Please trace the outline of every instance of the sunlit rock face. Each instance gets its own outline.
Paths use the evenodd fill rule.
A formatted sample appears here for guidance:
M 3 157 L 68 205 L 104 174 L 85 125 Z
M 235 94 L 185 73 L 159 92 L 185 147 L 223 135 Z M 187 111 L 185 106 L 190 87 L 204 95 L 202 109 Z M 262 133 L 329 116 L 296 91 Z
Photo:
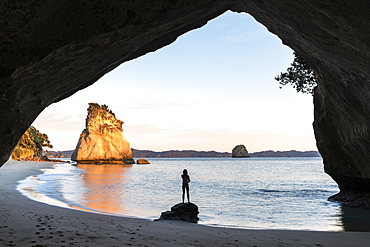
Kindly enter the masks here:
M 139 164 L 149 164 L 151 163 L 147 160 L 143 158 L 139 159 L 138 159 L 136 163 Z
M 123 129 L 122 128 L 123 122 L 117 119 L 113 113 L 107 109 L 103 109 L 99 104 L 90 103 L 86 120 L 86 127 L 80 136 L 78 143 L 74 152 L 72 155 L 71 159 L 80 163 L 125 163 L 125 160 L 129 160 L 132 159 L 132 152 L 129 144 L 122 133 Z
M 15 160 L 20 159 L 32 159 L 30 158 L 34 157 L 34 152 L 33 150 L 19 147 L 15 149 L 11 156 L 11 159 Z
M 324 160 L 325 171 L 335 179 L 343 191 L 355 191 L 370 192 L 370 80 L 370 14 L 370 2 L 363 0 L 359 1 L 329 0 L 301 1 L 287 0 L 266 1 L 254 0 L 189 0 L 167 1 L 162 0 L 134 1 L 118 1 L 112 0 L 90 1 L 84 0 L 74 1 L 60 0 L 38 1 L 34 0 L 22 1 L 5 0 L 0 5 L 0 105 L 0 135 L 2 139 L 0 151 L 1 165 L 7 160 L 20 137 L 43 109 L 52 103 L 59 101 L 90 85 L 123 62 L 128 61 L 172 43 L 181 34 L 204 25 L 211 19 L 228 10 L 249 13 L 300 55 L 316 70 L 320 83 L 315 94 L 315 117 L 314 128 L 319 150 Z

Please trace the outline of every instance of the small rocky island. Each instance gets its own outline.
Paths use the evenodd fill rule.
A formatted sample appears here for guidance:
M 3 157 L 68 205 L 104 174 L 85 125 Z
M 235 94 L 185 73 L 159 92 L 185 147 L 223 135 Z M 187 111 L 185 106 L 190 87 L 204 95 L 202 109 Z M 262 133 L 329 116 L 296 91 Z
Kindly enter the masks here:
M 236 146 L 235 146 L 232 151 L 232 158 L 246 158 L 250 157 L 250 156 L 245 146 L 241 144 Z
M 100 105 L 96 103 L 89 103 L 89 107 L 87 110 L 86 127 L 82 132 L 75 150 L 70 158 L 78 163 L 88 163 L 97 164 L 101 163 L 126 164 L 132 164 L 136 162 L 132 158 L 132 151 L 129 143 L 122 134 L 123 129 L 122 126 L 124 122 L 116 118 L 114 113 L 109 109 L 107 105 Z

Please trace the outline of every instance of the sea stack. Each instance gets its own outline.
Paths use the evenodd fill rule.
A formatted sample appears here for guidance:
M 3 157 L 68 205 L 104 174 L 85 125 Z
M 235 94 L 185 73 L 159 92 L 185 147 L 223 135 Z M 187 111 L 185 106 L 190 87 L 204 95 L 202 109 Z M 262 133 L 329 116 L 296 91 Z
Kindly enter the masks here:
M 232 153 L 232 158 L 245 158 L 250 157 L 247 150 L 245 146 L 241 144 L 242 145 L 238 145 L 233 148 Z
M 89 107 L 87 110 L 86 127 L 82 132 L 75 150 L 70 158 L 78 163 L 105 163 L 130 164 L 134 163 L 132 156 L 132 151 L 128 142 L 122 134 L 122 126 L 124 122 L 116 118 L 114 113 L 105 105 L 100 106 L 98 103 L 89 103 Z

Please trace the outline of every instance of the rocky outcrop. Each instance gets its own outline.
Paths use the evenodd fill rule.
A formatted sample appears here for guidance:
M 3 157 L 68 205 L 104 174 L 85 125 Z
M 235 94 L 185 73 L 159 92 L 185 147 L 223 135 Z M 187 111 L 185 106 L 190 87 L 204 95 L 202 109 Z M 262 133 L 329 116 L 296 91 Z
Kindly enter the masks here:
M 28 160 L 37 160 L 44 159 L 43 155 L 43 147 L 53 148 L 49 140 L 47 135 L 42 133 L 33 126 L 30 126 L 27 130 L 22 136 L 17 145 L 13 151 L 11 155 L 11 159 Z
M 240 145 L 235 146 L 232 151 L 232 158 L 245 158 L 250 157 L 246 148 L 244 145 L 240 144 Z
M 122 128 L 123 122 L 115 117 L 114 113 L 108 109 L 105 105 L 101 106 L 95 103 L 90 103 L 86 120 L 86 127 L 80 136 L 78 143 L 74 152 L 72 155 L 71 159 L 79 163 L 128 163 L 132 164 L 132 154 L 130 146 L 128 142 L 122 134 L 123 129 Z
M 198 216 L 199 212 L 198 210 L 198 206 L 192 203 L 179 203 L 171 207 L 171 211 L 168 211 L 162 212 L 160 218 L 157 220 L 179 220 L 191 222 L 195 223 L 199 220 Z
M 57 102 L 90 85 L 122 63 L 156 50 L 171 43 L 183 33 L 202 26 L 227 10 L 250 13 L 255 19 L 267 27 L 269 31 L 279 36 L 284 43 L 293 49 L 313 67 L 317 73 L 319 84 L 314 96 L 315 114 L 314 128 L 318 148 L 324 160 L 325 170 L 338 184 L 342 191 L 370 191 L 370 92 L 370 45 L 370 1 L 323 0 L 307 1 L 280 0 L 272 1 L 242 0 L 230 1 L 226 0 L 132 1 L 89 1 L 85 0 L 75 1 L 60 0 L 38 1 L 34 0 L 22 1 L 5 0 L 0 3 L 0 93 L 0 135 L 2 139 L 0 151 L 0 165 L 6 161 L 22 135 L 44 108 L 53 103 Z
M 366 208 L 370 208 L 370 193 L 368 192 L 363 192 L 347 190 L 342 190 L 341 192 L 328 198 L 329 201 L 340 201 L 343 205 L 348 206 L 352 206 Z
M 11 158 L 11 159 L 15 160 L 19 159 L 23 159 L 28 160 L 33 158 L 35 153 L 34 152 L 33 150 L 25 148 L 17 147 L 16 147 L 12 153 Z

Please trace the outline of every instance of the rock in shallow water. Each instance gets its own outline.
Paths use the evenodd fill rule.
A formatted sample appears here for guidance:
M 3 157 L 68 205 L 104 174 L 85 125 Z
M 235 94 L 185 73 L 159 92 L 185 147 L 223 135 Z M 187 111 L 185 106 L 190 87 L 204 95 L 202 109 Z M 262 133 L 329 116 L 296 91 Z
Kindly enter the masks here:
M 138 159 L 137 162 L 137 164 L 149 164 L 151 163 L 147 160 L 142 158 L 143 159 Z
M 171 211 L 161 212 L 161 217 L 157 220 L 179 220 L 197 223 L 199 219 L 198 216 L 199 212 L 198 210 L 198 206 L 192 203 L 179 203 L 171 207 Z

